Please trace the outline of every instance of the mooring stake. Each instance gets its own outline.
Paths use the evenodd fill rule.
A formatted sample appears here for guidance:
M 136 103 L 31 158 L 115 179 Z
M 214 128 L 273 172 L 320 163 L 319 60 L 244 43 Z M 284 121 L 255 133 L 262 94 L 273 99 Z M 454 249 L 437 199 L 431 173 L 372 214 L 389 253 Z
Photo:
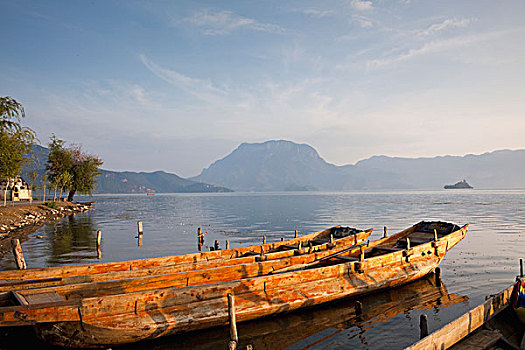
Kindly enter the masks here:
M 524 275 L 523 263 L 523 259 L 521 257 L 520 260 L 520 277 L 523 277 Z
M 427 316 L 426 314 L 422 314 L 420 317 L 420 339 L 422 339 L 427 336 L 428 336 L 428 323 Z
M 441 286 L 441 276 L 440 278 L 441 271 L 440 267 L 436 267 L 435 272 L 435 283 L 437 287 Z
M 12 239 L 11 242 L 12 249 L 16 264 L 18 269 L 26 269 L 27 267 L 23 254 L 22 247 L 21 247 L 19 239 Z
M 388 227 L 384 226 L 384 232 L 383 237 L 386 238 L 387 236 L 387 228 Z
M 362 303 L 360 301 L 356 301 L 355 304 L 355 314 L 358 316 L 362 314 Z
M 234 296 L 232 293 L 228 293 L 228 311 L 230 327 L 230 343 L 234 342 L 234 349 L 236 348 L 238 341 L 238 337 L 236 324 L 235 305 L 235 301 Z

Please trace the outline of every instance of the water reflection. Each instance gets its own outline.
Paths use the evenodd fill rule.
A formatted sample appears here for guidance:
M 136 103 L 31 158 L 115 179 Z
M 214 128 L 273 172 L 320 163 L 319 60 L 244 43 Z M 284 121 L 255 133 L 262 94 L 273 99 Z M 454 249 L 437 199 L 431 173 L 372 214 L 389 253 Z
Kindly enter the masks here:
M 455 294 L 449 294 L 445 285 L 436 286 L 434 276 L 430 276 L 400 287 L 355 299 L 349 299 L 310 309 L 295 312 L 279 316 L 253 321 L 238 324 L 239 341 L 240 349 L 251 343 L 256 350 L 287 349 L 305 349 L 317 346 L 330 348 L 338 343 L 337 337 L 344 334 L 346 338 L 344 343 L 367 349 L 369 342 L 368 335 L 373 328 L 403 313 L 409 317 L 416 311 L 426 311 L 433 310 L 437 312 L 449 306 L 468 301 L 468 297 Z M 229 339 L 229 331 L 227 327 L 208 330 L 173 336 L 126 346 L 122 348 L 127 350 L 148 348 L 160 350 L 173 349 L 214 349 L 225 348 Z M 362 305 L 362 313 L 357 315 L 355 306 L 357 299 Z
M 56 265 L 80 263 L 88 259 L 96 259 L 98 256 L 96 227 L 93 221 L 92 215 L 88 214 L 76 217 L 72 215 L 64 219 L 55 221 L 44 226 L 44 236 L 48 245 L 48 250 L 47 265 Z

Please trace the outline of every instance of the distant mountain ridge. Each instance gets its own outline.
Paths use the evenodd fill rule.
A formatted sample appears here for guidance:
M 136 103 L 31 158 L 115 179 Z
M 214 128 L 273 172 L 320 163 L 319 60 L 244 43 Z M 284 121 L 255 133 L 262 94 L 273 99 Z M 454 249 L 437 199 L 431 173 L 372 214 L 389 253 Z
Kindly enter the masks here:
M 227 156 L 213 163 L 199 175 L 190 179 L 227 187 L 239 191 L 330 190 L 334 191 L 347 190 L 432 189 L 439 189 L 459 178 L 466 179 L 477 189 L 489 188 L 494 189 L 525 188 L 525 179 L 522 175 L 525 171 L 525 150 L 500 150 L 479 155 L 453 156 L 442 156 L 430 158 L 404 158 L 381 156 L 375 156 L 358 162 L 354 165 L 337 166 L 329 163 L 320 157 L 317 151 L 309 145 L 282 140 L 273 140 L 260 143 L 244 143 Z
M 227 188 L 189 180 L 180 177 L 175 174 L 169 173 L 163 171 L 147 172 L 135 172 L 127 171 L 121 172 L 105 170 L 101 169 L 101 173 L 97 178 L 97 186 L 94 193 L 191 193 L 214 192 L 232 192 Z M 45 169 L 49 150 L 50 149 L 37 145 L 32 149 L 38 160 L 38 173 L 41 175 L 45 173 Z

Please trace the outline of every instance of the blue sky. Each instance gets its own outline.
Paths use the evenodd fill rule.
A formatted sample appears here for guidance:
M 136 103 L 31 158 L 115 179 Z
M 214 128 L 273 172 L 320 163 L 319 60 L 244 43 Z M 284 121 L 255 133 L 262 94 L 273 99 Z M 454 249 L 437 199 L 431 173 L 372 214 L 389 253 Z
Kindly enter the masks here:
M 417 157 L 423 156 L 477 154 L 503 148 L 518 149 L 525 147 L 525 1 L 433 1 L 413 0 L 367 1 L 363 0 L 319 1 L 13 1 L 1 0 L 0 25 L 3 47 L 0 57 L 0 96 L 10 95 L 26 106 L 26 124 L 36 130 L 44 145 L 52 133 L 104 158 L 106 169 L 149 171 L 160 169 L 186 176 L 197 175 L 201 169 L 232 151 L 240 142 L 259 142 L 275 138 L 311 144 L 327 161 L 337 164 L 348 164 L 373 155 Z

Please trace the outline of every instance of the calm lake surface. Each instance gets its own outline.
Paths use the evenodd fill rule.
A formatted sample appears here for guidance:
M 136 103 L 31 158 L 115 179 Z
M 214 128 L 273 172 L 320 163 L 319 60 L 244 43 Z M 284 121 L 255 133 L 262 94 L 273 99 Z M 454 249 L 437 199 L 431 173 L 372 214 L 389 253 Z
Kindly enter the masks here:
M 196 232 L 198 227 L 207 232 L 204 251 L 218 239 L 222 249 L 227 239 L 232 247 L 262 243 L 263 234 L 267 236 L 268 242 L 293 237 L 295 229 L 304 234 L 337 225 L 376 229 L 370 239 L 380 238 L 385 225 L 391 235 L 422 220 L 439 220 L 470 225 L 466 238 L 448 253 L 441 265 L 444 286 L 440 289 L 433 287 L 431 279 L 360 299 L 366 311 L 361 318 L 353 314 L 354 300 L 346 300 L 323 307 L 239 325 L 240 345 L 254 344 L 255 349 L 400 349 L 419 339 L 419 315 L 428 314 L 429 331 L 435 330 L 464 312 L 482 303 L 487 295 L 495 294 L 510 284 L 519 272 L 519 259 L 525 256 L 525 190 L 493 191 L 469 190 L 440 191 L 317 193 L 249 193 L 126 195 L 99 195 L 78 200 L 95 200 L 94 210 L 58 220 L 39 229 L 22 245 L 28 266 L 35 267 L 125 260 L 197 252 Z M 229 330 L 222 328 L 126 346 L 130 349 L 203 349 L 226 348 Z M 15 265 L 11 255 L 0 258 L 0 269 L 14 269 Z M 137 238 L 137 220 L 142 220 L 144 227 L 143 245 L 138 247 Z M 102 259 L 97 259 L 96 230 L 102 230 Z

